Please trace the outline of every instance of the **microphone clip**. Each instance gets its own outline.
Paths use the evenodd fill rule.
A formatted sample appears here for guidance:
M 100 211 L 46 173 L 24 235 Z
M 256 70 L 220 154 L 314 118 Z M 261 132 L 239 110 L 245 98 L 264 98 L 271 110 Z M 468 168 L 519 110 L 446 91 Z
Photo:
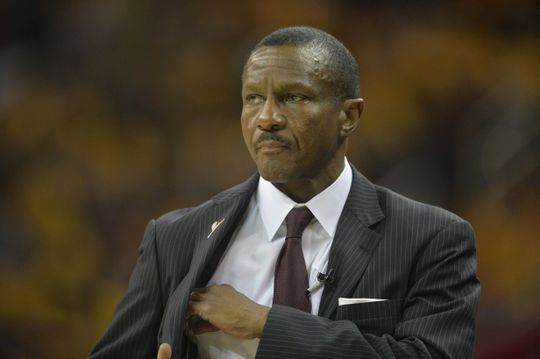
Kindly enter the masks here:
M 334 270 L 332 267 L 326 274 L 324 273 L 319 272 L 317 275 L 317 280 L 322 283 L 326 285 L 329 284 L 333 284 L 335 278 L 334 277 Z
M 310 297 L 311 293 L 320 288 L 324 285 L 332 285 L 335 279 L 334 276 L 334 269 L 330 269 L 327 274 L 319 272 L 317 275 L 317 282 L 306 290 L 306 295 Z

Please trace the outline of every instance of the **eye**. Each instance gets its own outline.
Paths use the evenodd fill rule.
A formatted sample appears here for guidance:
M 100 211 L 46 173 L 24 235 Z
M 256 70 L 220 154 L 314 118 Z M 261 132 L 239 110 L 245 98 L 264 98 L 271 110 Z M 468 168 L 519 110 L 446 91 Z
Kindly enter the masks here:
M 259 104 L 264 102 L 264 98 L 260 95 L 256 94 L 249 94 L 245 96 L 245 102 L 249 104 Z
M 290 103 L 298 103 L 303 102 L 308 100 L 305 96 L 297 94 L 288 94 L 284 97 L 284 101 Z

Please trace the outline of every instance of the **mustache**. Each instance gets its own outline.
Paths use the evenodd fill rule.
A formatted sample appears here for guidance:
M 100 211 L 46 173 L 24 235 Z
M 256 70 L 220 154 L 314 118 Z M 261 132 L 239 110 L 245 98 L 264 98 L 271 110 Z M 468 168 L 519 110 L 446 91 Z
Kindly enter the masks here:
M 267 141 L 273 141 L 278 142 L 284 145 L 285 146 L 289 147 L 292 145 L 291 144 L 289 140 L 274 132 L 263 132 L 257 139 L 254 146 L 258 147 L 262 142 Z

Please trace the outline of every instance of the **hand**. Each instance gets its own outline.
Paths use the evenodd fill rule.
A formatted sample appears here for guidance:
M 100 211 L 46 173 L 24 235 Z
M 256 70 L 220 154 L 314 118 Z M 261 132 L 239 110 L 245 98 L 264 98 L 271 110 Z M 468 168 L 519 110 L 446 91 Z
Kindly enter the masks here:
M 170 359 L 172 355 L 172 350 L 169 344 L 167 343 L 162 343 L 159 348 L 158 354 L 157 355 L 157 359 Z
M 191 293 L 187 315 L 189 317 L 196 316 L 203 320 L 194 330 L 194 334 L 200 334 L 208 331 L 219 330 L 229 334 L 240 338 L 249 339 L 260 337 L 262 333 L 270 308 L 258 304 L 239 292 L 229 285 L 213 285 L 208 287 L 195 289 Z

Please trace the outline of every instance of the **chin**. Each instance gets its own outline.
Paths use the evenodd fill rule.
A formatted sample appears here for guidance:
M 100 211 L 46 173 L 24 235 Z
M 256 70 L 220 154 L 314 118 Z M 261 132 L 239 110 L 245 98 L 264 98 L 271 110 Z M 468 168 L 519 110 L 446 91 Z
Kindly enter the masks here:
M 277 175 L 273 175 L 259 171 L 260 176 L 266 180 L 272 183 L 284 183 L 288 181 L 282 177 Z
M 261 177 L 262 177 L 266 180 L 273 183 L 284 183 L 288 181 L 289 177 L 280 165 L 280 169 L 270 166 L 259 166 L 258 171 Z

